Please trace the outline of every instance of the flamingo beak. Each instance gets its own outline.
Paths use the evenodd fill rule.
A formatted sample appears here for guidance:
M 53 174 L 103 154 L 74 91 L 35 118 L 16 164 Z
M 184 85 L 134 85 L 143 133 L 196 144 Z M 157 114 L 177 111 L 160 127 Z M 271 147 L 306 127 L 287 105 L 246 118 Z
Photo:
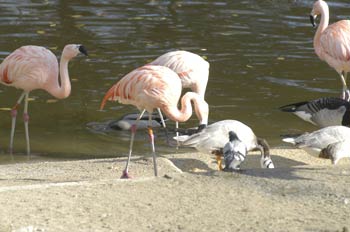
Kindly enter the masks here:
M 82 45 L 79 46 L 79 51 L 86 56 L 88 56 L 88 54 L 86 48 Z
M 311 15 L 310 16 L 310 20 L 313 27 L 314 29 L 316 26 L 315 20 L 317 16 Z

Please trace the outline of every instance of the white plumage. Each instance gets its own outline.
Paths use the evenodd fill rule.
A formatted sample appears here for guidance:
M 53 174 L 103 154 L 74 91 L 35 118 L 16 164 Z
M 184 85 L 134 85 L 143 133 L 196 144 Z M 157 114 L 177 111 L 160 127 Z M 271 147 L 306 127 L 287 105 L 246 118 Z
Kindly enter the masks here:
M 270 158 L 269 149 L 268 145 L 265 140 L 257 138 L 251 128 L 241 122 L 234 120 L 222 120 L 224 121 L 219 121 L 210 125 L 205 128 L 200 132 L 192 135 L 186 135 L 174 137 L 175 140 L 179 141 L 179 145 L 187 147 L 193 147 L 197 150 L 202 153 L 213 154 L 223 149 L 225 145 L 228 141 L 228 135 L 231 130 L 236 133 L 239 139 L 246 147 L 247 151 L 257 150 L 261 151 L 261 166 L 265 168 L 273 168 L 274 166 Z
M 324 158 L 330 158 L 335 165 L 339 159 L 343 157 L 349 156 L 350 150 L 350 128 L 342 126 L 329 126 L 331 127 L 326 127 L 311 133 L 306 133 L 294 138 L 292 137 L 284 138 L 283 141 L 286 142 L 291 143 L 300 148 L 304 150 L 310 154 L 317 157 Z

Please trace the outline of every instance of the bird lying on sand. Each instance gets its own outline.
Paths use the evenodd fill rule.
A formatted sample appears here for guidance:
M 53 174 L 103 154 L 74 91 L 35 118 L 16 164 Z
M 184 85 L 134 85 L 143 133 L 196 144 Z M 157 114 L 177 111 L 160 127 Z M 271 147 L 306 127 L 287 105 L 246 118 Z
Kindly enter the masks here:
M 350 157 L 350 128 L 342 126 L 329 126 L 331 127 L 326 127 L 311 133 L 305 133 L 299 136 L 295 137 L 288 137 L 283 139 L 284 142 L 291 143 L 297 147 L 302 149 L 314 156 L 321 158 L 331 159 L 332 163 L 335 164 L 343 157 Z
M 184 135 L 173 138 L 178 141 L 180 146 L 189 147 L 193 147 L 200 152 L 210 154 L 215 154 L 218 162 L 218 166 L 219 170 L 222 170 L 221 161 L 223 154 L 223 149 L 228 141 L 228 136 L 230 131 L 234 132 L 242 143 L 245 145 L 247 152 L 252 151 L 259 150 L 261 153 L 261 168 L 274 168 L 273 162 L 270 157 L 269 148 L 267 142 L 263 139 L 257 138 L 252 130 L 246 125 L 238 121 L 234 120 L 223 120 L 212 124 L 203 129 L 201 132 L 190 135 Z
M 287 105 L 280 107 L 280 111 L 281 110 L 285 112 L 290 112 L 294 114 L 300 118 L 317 126 L 323 128 L 323 127 L 341 125 L 346 126 L 350 126 L 350 103 L 347 101 L 340 98 L 330 97 L 325 97 L 309 101 L 300 102 Z

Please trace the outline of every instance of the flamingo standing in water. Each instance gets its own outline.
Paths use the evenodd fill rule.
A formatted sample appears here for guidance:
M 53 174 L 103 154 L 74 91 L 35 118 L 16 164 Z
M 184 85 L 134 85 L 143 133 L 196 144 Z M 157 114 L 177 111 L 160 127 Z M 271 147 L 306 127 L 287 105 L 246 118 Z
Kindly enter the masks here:
M 151 123 L 152 117 L 152 113 L 154 109 L 161 109 L 169 119 L 175 121 L 183 122 L 188 120 L 192 114 L 191 100 L 194 104 L 196 114 L 200 121 L 200 124 L 206 125 L 208 121 L 208 114 L 209 112 L 208 105 L 199 94 L 192 92 L 187 92 L 181 99 L 181 110 L 178 109 L 177 105 L 181 95 L 182 86 L 180 79 L 175 72 L 168 68 L 163 66 L 149 65 L 144 66 L 134 70 L 125 76 L 109 89 L 104 97 L 100 108 L 103 109 L 107 100 L 111 100 L 118 101 L 123 104 L 130 104 L 136 106 L 141 112 L 136 122 L 131 128 L 131 136 L 129 153 L 127 162 L 121 178 L 129 178 L 128 167 L 130 161 L 135 133 L 137 128 L 137 123 L 146 110 L 149 114 L 149 120 Z M 155 176 L 157 176 L 157 167 L 153 131 L 150 122 L 148 130 L 149 137 L 151 142 Z
M 3 60 L 0 66 L 0 83 L 8 86 L 12 86 L 23 90 L 23 92 L 12 109 L 11 111 L 12 121 L 10 144 L 9 150 L 12 155 L 13 149 L 13 143 L 16 120 L 17 110 L 23 99 L 25 100 L 23 117 L 24 121 L 27 151 L 27 155 L 30 155 L 30 148 L 28 124 L 29 120 L 28 107 L 28 99 L 30 91 L 37 89 L 43 89 L 58 99 L 62 99 L 68 97 L 71 91 L 71 86 L 68 71 L 68 61 L 80 53 L 87 55 L 87 52 L 83 45 L 69 44 L 64 47 L 59 66 L 56 56 L 49 50 L 40 46 L 23 46 L 17 49 Z M 60 72 L 60 80 L 58 77 Z
M 343 87 L 342 98 L 348 101 L 350 100 L 350 92 L 346 84 L 347 73 L 350 71 L 350 20 L 342 20 L 328 26 L 329 22 L 329 10 L 328 6 L 326 2 L 322 0 L 319 0 L 314 3 L 313 8 L 311 12 L 310 17 L 311 22 L 314 27 L 316 26 L 315 21 L 317 15 L 321 15 L 321 20 L 315 35 L 314 38 L 314 48 L 316 53 L 320 59 L 325 61 L 339 73 L 342 83 Z
M 196 54 L 186 51 L 181 50 L 177 51 L 168 52 L 160 56 L 149 64 L 154 65 L 158 65 L 167 67 L 174 71 L 181 78 L 182 88 L 190 88 L 192 91 L 198 93 L 204 100 L 209 74 L 209 63 L 200 56 Z M 178 128 L 178 122 L 176 122 L 176 128 Z M 200 130 L 204 128 L 197 128 Z M 159 116 L 162 117 L 162 115 Z

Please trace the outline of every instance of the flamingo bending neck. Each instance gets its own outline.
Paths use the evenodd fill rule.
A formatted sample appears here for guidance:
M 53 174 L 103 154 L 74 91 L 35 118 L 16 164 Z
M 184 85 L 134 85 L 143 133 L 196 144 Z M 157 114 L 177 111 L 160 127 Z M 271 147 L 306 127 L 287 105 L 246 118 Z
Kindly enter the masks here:
M 195 112 L 200 122 L 200 125 L 204 124 L 205 125 L 209 124 L 208 123 L 208 119 L 209 109 L 208 104 L 204 101 L 202 97 L 196 93 L 192 92 L 187 92 L 181 99 L 181 109 L 179 110 L 176 105 L 163 107 L 162 110 L 168 118 L 174 121 L 183 122 L 187 121 L 191 116 L 193 111 L 192 108 L 191 101 L 193 101 L 195 110 Z

